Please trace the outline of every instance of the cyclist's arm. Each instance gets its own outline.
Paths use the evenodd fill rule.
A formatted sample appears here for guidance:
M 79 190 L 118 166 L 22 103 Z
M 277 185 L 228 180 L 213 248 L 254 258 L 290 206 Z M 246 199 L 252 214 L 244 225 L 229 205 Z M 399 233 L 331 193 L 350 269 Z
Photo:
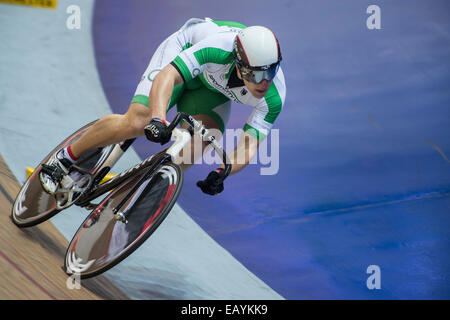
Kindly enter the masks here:
M 278 78 L 274 80 L 278 83 L 278 90 L 275 84 L 271 84 L 271 88 L 259 105 L 256 106 L 253 111 L 244 127 L 244 131 L 241 136 L 236 148 L 229 156 L 232 166 L 231 174 L 234 174 L 242 170 L 250 161 L 257 152 L 260 142 L 264 140 L 269 133 L 275 120 L 281 111 L 285 97 L 285 89 L 284 82 L 282 83 L 278 82 Z M 280 76 L 284 78 L 282 74 Z
M 255 137 L 251 135 L 244 131 L 241 136 L 236 147 L 228 156 L 231 162 L 232 168 L 230 175 L 236 174 L 248 165 L 251 159 L 255 156 L 259 146 L 259 140 Z M 220 167 L 224 168 L 224 164 Z
M 162 119 L 166 119 L 166 110 L 170 100 L 174 87 L 184 82 L 183 78 L 178 71 L 173 65 L 169 64 L 161 70 L 155 78 L 150 92 L 149 101 L 149 105 L 151 109 L 151 117 L 153 118 L 157 117 Z

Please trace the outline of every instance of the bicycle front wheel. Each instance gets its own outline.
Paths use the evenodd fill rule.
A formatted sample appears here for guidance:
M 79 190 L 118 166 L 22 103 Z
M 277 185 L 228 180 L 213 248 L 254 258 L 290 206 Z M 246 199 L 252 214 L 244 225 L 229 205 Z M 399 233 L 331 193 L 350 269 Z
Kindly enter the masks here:
M 67 274 L 76 274 L 82 279 L 95 276 L 111 268 L 120 262 L 133 252 L 155 231 L 171 210 L 177 199 L 183 183 L 183 173 L 180 166 L 171 162 L 161 165 L 153 174 L 144 181 L 141 185 L 123 205 L 120 211 L 127 216 L 128 222 L 123 222 L 117 219 L 113 211 L 132 190 L 137 183 L 143 178 L 148 169 L 140 171 L 108 194 L 89 215 L 77 231 L 69 245 L 66 253 L 64 267 Z

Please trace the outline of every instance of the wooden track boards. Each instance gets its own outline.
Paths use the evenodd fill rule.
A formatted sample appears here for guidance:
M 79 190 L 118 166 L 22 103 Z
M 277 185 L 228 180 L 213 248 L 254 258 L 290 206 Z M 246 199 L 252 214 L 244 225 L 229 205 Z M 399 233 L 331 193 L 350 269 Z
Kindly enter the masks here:
M 82 280 L 80 289 L 73 288 L 73 282 L 71 282 L 73 289 L 69 289 L 67 285 L 68 276 L 63 272 L 62 268 L 65 252 L 68 242 L 49 220 L 35 227 L 20 229 L 10 219 L 12 205 L 15 198 L 20 189 L 20 185 L 11 172 L 0 155 L 0 299 L 51 299 L 60 300 L 123 299 L 129 298 L 102 275 L 91 279 Z

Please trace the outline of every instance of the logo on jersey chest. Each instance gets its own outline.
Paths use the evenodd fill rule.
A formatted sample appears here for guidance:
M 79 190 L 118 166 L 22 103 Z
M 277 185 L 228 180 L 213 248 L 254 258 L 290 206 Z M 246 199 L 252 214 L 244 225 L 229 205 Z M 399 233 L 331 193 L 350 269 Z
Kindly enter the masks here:
M 227 96 L 228 98 L 237 102 L 239 102 L 230 90 L 229 90 L 223 85 L 217 82 L 213 75 L 209 73 L 208 77 L 210 80 L 210 84 L 217 89 Z

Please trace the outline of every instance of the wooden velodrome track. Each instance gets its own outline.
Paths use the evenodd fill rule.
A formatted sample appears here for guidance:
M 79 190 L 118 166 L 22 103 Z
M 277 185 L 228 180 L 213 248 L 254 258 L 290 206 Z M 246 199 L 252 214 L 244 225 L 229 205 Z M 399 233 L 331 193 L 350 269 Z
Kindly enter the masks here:
M 69 277 L 62 270 L 64 255 L 68 242 L 49 220 L 35 227 L 21 229 L 14 225 L 10 218 L 11 209 L 15 198 L 20 189 L 20 185 L 11 172 L 0 155 L 0 299 L 23 299 L 50 300 L 75 299 L 79 300 L 104 299 L 127 299 L 129 298 L 102 275 L 91 279 L 82 280 L 79 289 L 72 285 L 70 290 L 66 284 Z

